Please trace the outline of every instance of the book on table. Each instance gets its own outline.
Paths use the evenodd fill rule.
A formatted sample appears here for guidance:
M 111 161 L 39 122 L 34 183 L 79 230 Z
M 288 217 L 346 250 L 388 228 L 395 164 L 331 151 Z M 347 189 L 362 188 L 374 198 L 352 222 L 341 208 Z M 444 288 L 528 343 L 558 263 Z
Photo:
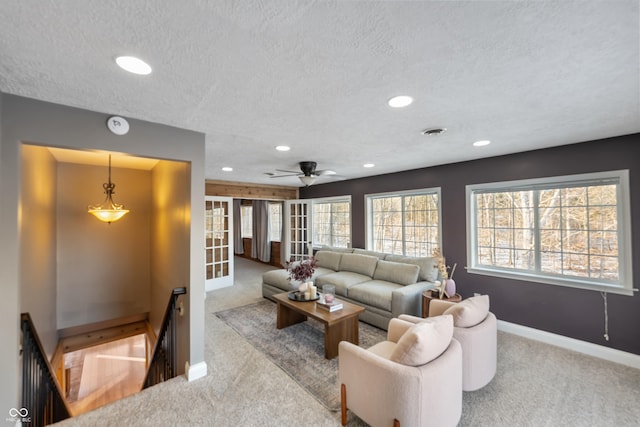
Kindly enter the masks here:
M 343 308 L 343 304 L 340 302 L 334 300 L 333 302 L 329 304 L 324 302 L 320 302 L 320 301 L 316 302 L 317 307 L 318 307 L 324 310 L 331 312 L 339 310 Z

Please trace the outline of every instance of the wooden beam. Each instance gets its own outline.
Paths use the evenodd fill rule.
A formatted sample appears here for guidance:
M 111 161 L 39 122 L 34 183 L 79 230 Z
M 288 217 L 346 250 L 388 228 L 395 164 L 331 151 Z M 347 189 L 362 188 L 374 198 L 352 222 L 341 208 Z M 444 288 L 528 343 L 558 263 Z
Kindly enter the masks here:
M 299 191 L 298 187 L 292 187 L 246 183 L 227 181 L 221 181 L 207 180 L 205 183 L 205 195 L 210 196 L 219 196 L 246 199 L 286 200 L 295 199 L 299 199 Z

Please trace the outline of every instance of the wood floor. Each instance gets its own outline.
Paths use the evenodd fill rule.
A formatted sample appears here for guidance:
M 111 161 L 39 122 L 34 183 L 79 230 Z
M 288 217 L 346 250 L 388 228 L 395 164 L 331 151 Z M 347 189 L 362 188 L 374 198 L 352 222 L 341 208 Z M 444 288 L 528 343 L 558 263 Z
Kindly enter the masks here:
M 64 364 L 67 377 L 69 405 L 74 417 L 140 391 L 146 372 L 146 340 L 144 334 L 134 336 L 68 353 L 64 355 Z

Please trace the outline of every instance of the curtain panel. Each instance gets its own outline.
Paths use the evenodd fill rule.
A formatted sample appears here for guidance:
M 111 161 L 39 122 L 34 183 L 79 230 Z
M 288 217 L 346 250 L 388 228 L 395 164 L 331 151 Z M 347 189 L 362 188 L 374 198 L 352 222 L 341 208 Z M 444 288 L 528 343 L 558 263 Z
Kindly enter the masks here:
M 253 232 L 252 253 L 252 257 L 264 262 L 270 262 L 271 254 L 270 235 L 269 206 L 269 202 L 265 200 L 252 200 L 253 216 Z

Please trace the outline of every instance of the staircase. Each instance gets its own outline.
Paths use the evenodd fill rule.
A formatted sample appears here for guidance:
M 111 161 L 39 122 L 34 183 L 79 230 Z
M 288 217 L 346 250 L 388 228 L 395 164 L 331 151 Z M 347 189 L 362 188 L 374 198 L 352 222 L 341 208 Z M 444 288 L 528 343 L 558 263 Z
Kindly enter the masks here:
M 135 393 L 145 388 L 176 376 L 177 370 L 177 331 L 175 317 L 178 297 L 186 293 L 186 288 L 176 288 L 171 292 L 158 340 L 147 319 L 90 331 L 60 339 L 51 363 L 47 360 L 28 312 L 22 314 L 23 352 L 23 407 L 28 410 L 32 426 L 48 425 L 72 416 L 76 416 Z

